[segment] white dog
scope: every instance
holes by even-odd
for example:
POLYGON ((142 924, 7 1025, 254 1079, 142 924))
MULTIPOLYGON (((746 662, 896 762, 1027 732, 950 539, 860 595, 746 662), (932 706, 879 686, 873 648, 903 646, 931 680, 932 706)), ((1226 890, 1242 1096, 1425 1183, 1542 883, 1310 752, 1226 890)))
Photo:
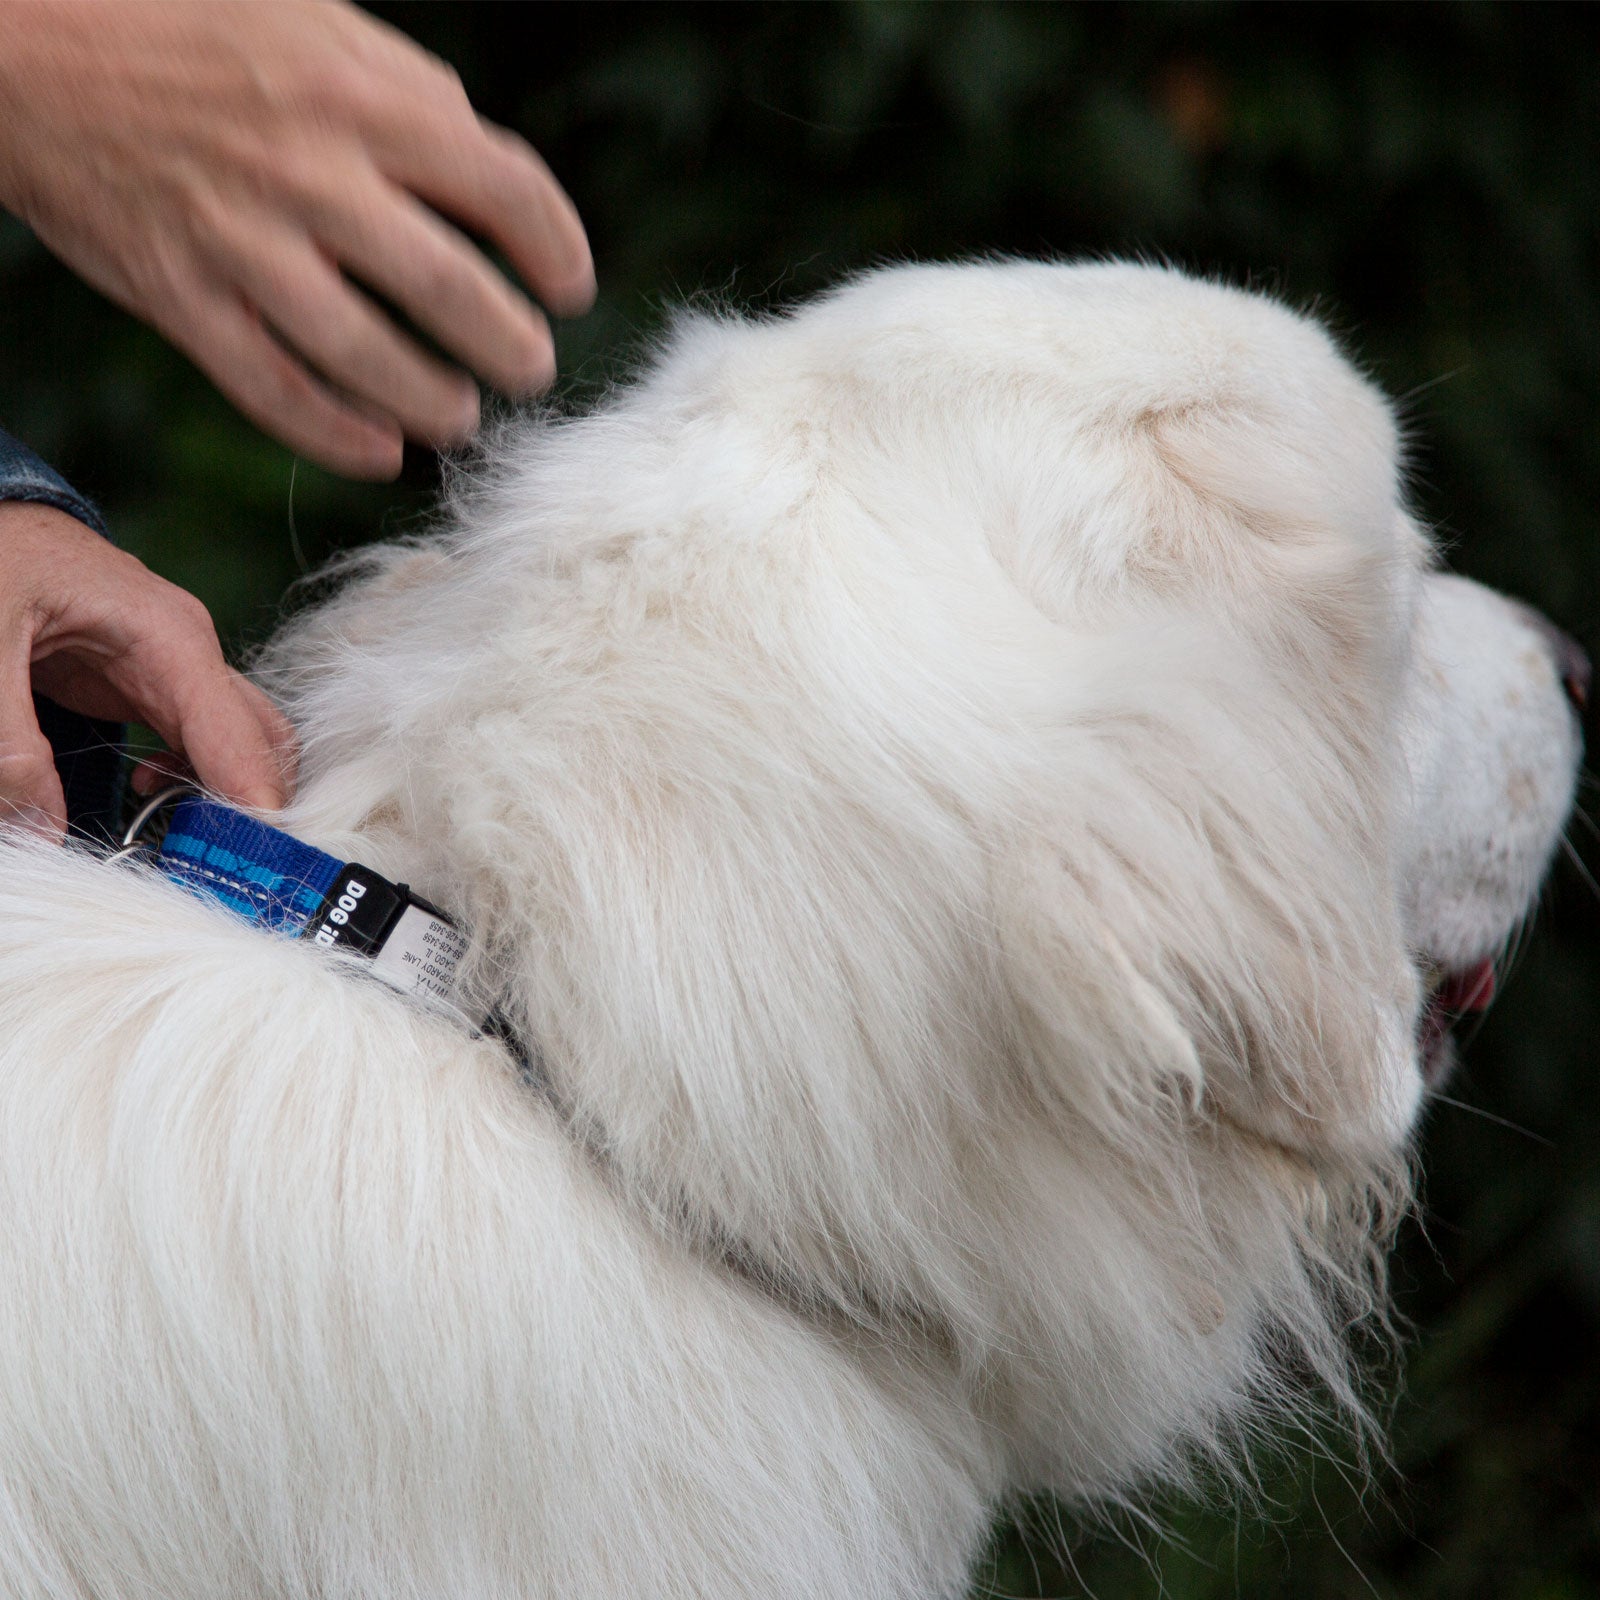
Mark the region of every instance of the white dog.
POLYGON ((882 271, 778 319, 686 318, 649 371, 592 415, 503 431, 436 538, 386 548, 275 643, 262 671, 305 737, 304 780, 285 829, 418 888, 469 930, 468 1009, 497 1005, 538 1066, 527 1084, 504 1043, 376 984, 355 960, 263 933, 148 871, 15 842, 0 880, 0 1592, 53 1599, 959 1596, 997 1502, 1039 1488, 1094 1502, 1229 1456, 1246 1430, 1327 1399, 1359 1419, 1346 1330, 1383 1306, 1381 1259, 1425 1085, 1446 1063, 1444 1010, 1485 1004, 1495 956, 1537 889, 1573 792, 1583 660, 1528 611, 1431 568, 1429 545, 1403 507, 1392 412, 1312 323, 1267 300, 1148 267, 988 265, 882 271))

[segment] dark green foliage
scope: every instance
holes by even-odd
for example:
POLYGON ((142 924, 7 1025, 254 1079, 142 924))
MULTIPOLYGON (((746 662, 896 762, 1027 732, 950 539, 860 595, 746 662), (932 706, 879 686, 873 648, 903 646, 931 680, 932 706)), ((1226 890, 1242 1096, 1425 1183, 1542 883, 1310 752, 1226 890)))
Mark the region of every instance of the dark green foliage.
MULTIPOLYGON (((817 5, 799 6, 383 7, 383 14, 456 64, 482 110, 527 134, 570 188, 591 229, 603 291, 597 311, 559 334, 570 394, 579 401, 617 371, 673 301, 702 294, 770 306, 877 259, 989 252, 1152 255, 1266 286, 1321 310, 1390 391, 1407 399, 1417 504, 1445 535, 1459 569, 1528 596, 1596 648, 1600 547, 1592 526, 1600 453, 1595 14, 1582 6, 817 5)), ((998 1540, 989 1588, 994 1594, 1131 1596, 1567 1600, 1600 1593, 1600 1145, 1600 908, 1580 869, 1563 862, 1526 955, 1479 1038, 1425 1133, 1426 1223, 1406 1234, 1395 1269, 1400 1304, 1417 1328, 1392 1426, 1396 1466, 1366 1482, 1301 1448, 1262 1466, 1262 1505, 1240 1514, 1179 1505, 1163 1514, 1171 1534, 1093 1535, 1043 1516, 1050 1538, 998 1540)), ((302 465, 252 432, 172 352, 56 268, 17 225, 0 225, 0 418, 102 500, 122 541, 205 598, 234 642, 264 631, 295 568, 290 516, 308 561, 406 522, 423 506, 436 469, 419 457, 401 489, 353 488, 302 465)), ((1577 849, 1600 862, 1581 822, 1577 849)))

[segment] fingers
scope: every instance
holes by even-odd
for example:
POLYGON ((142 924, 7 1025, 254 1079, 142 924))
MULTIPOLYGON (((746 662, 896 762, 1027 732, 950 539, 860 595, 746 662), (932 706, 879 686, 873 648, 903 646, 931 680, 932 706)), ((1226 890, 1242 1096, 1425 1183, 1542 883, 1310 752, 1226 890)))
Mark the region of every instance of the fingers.
POLYGON ((399 77, 383 94, 369 76, 356 75, 336 109, 344 141, 283 162, 270 187, 247 204, 209 204, 192 234, 208 283, 185 286, 183 316, 163 327, 252 419, 310 459, 356 476, 389 477, 399 471, 402 436, 437 446, 461 443, 477 429, 478 399, 471 378, 424 351, 356 286, 363 283, 397 306, 469 370, 509 395, 527 394, 551 383, 555 369, 553 341, 543 316, 445 216, 452 216, 501 245, 533 292, 556 311, 580 312, 594 299, 593 262, 578 214, 537 154, 519 138, 476 117, 455 74, 396 35, 385 70, 399 77))
POLYGON ((278 773, 285 800, 293 793, 298 778, 300 754, 299 742, 291 724, 265 692, 247 678, 235 673, 235 680, 248 706, 252 707, 278 773))
MULTIPOLYGON (((234 252, 238 285, 273 330, 343 391, 392 417, 407 436, 439 447, 461 443, 475 431, 478 420, 478 389, 468 376, 424 353, 340 273, 327 257, 303 238, 267 235, 234 252)), ((437 286, 439 299, 450 305, 455 284, 469 277, 452 261, 453 271, 407 273, 414 292, 406 304, 427 316, 429 291, 437 286)), ((412 242, 391 226, 382 252, 391 261, 403 256, 412 242)), ((388 287, 378 251, 373 249, 369 280, 382 289, 388 287)), ((504 326, 489 330, 479 349, 486 358, 493 336, 505 337, 504 326)), ((413 226, 411 233, 425 236, 426 230, 413 226)))
POLYGON ((193 768, 203 785, 239 803, 266 810, 282 807, 292 789, 297 757, 292 730, 264 693, 226 665, 206 607, 64 513, 45 506, 0 504, 0 802, 31 808, 59 828, 64 816, 51 750, 36 726, 30 690, 37 688, 64 706, 90 716, 145 721, 193 768))
MULTIPOLYGON (((292 793, 298 773, 298 743, 288 721, 256 686, 241 678, 239 683, 247 699, 254 703, 257 716, 286 792, 292 793)), ((134 768, 129 779, 130 786, 137 795, 148 797, 173 784, 212 788, 230 798, 227 787, 205 781, 192 762, 178 750, 161 750, 140 761, 134 768)), ((278 809, 271 805, 262 809, 278 809)))
POLYGON ((296 760, 296 744, 287 722, 260 690, 225 664, 205 609, 181 591, 171 591, 182 598, 181 619, 170 605, 159 629, 142 628, 106 670, 143 718, 194 771, 202 785, 228 799, 257 809, 280 810, 291 792, 296 760))
MULTIPOLYGON (((298 776, 299 745, 292 726, 264 692, 248 679, 234 673, 235 685, 255 718, 269 748, 285 792, 292 793, 298 776)), ((131 775, 130 782, 135 792, 146 795, 174 782, 204 783, 195 766, 178 750, 159 751, 138 763, 131 775)))
POLYGON ((555 377, 554 347, 548 326, 540 313, 493 268, 469 239, 402 190, 384 181, 379 203, 365 208, 328 207, 318 221, 320 238, 356 277, 382 293, 470 369, 505 394, 520 395, 546 387, 555 377))
POLYGON ((521 277, 545 305, 560 315, 585 311, 594 297, 594 272, 588 242, 574 206, 538 155, 519 137, 477 116, 455 71, 392 28, 361 17, 369 61, 382 51, 382 71, 352 74, 345 82, 348 112, 360 127, 380 172, 445 215, 494 240, 506 252, 521 277))
POLYGON ((280 810, 287 802, 292 790, 296 746, 286 722, 253 686, 228 668, 226 679, 211 692, 196 696, 191 704, 177 708, 181 720, 174 732, 175 746, 186 754, 204 788, 255 809, 280 810))
POLYGON ((592 254, 577 210, 537 153, 522 138, 475 115, 453 74, 431 62, 436 73, 425 94, 397 101, 375 139, 375 155, 384 174, 440 212, 494 241, 506 252, 517 272, 545 305, 560 315, 580 314, 594 301, 595 281, 592 254))
POLYGON ((65 796, 55 768, 52 749, 39 728, 34 714, 26 639, 6 640, 6 656, 0 675, 0 822, 15 823, 56 842, 64 836, 66 824, 65 796))
POLYGON ((434 445, 462 442, 477 426, 476 396, 468 380, 419 349, 344 274, 382 294, 467 368, 506 393, 520 395, 549 385, 555 370, 552 336, 542 316, 444 216, 452 217, 501 244, 521 277, 546 304, 563 313, 585 310, 595 296, 592 257, 576 211, 541 159, 523 140, 476 117, 454 73, 406 43, 391 66, 405 82, 402 92, 355 93, 342 109, 360 135, 336 163, 324 159, 287 169, 276 211, 225 215, 206 230, 215 269, 280 337, 334 386, 398 423, 405 435, 434 445))
POLYGON ((588 309, 595 296, 595 275, 588 242, 576 209, 537 153, 515 134, 479 119, 477 142, 468 141, 453 172, 443 159, 439 160, 439 179, 455 179, 454 193, 434 187, 423 170, 411 186, 422 198, 498 243, 542 302, 559 315, 576 315, 588 309))
POLYGON ((582 311, 594 298, 593 262, 578 214, 543 162, 521 139, 477 117, 456 75, 400 33, 351 6, 172 7, 52 10, 52 25, 10 29, 0 59, 0 100, 16 122, 16 195, 40 236, 102 290, 161 329, 256 423, 308 458, 354 477, 394 477, 406 435, 434 444, 462 440, 476 423, 469 380, 420 348, 340 272, 386 296, 468 370, 514 395, 548 384, 555 370, 550 334, 539 311, 445 217, 500 247, 531 294, 557 313, 582 311))
POLYGON ((259 316, 235 292, 210 284, 193 286, 183 303, 183 320, 160 321, 161 330, 188 354, 246 416, 298 453, 332 470, 356 478, 387 480, 399 474, 403 455, 403 434, 391 416, 373 415, 325 386, 266 330, 259 316))

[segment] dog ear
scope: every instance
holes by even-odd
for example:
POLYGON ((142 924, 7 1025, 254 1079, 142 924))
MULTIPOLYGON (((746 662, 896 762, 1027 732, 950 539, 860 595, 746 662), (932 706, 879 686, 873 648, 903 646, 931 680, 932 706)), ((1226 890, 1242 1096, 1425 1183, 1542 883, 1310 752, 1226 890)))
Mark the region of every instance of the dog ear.
POLYGON ((1112 917, 1095 909, 1085 883, 1062 854, 1040 842, 1009 854, 997 873, 998 938, 1017 1013, 1024 1075, 1036 1097, 1115 1134, 1149 1126, 1181 1112, 1199 1110, 1206 1078, 1198 1051, 1182 1016, 1134 958, 1114 928, 1112 917))
POLYGON ((1289 783, 1258 782, 1249 808, 1157 772, 1154 785, 1117 784, 1118 807, 1095 808, 1092 795, 1078 794, 1084 810, 1011 849, 996 872, 998 942, 1014 1003, 1024 1072, 1034 1095, 1116 1140, 1147 1144, 1164 1129, 1179 1134, 1199 1121, 1226 1124, 1319 1161, 1388 1159, 1405 1142, 1421 1091, 1412 1032, 1418 984, 1401 939, 1382 848, 1345 820, 1343 827, 1289 783))

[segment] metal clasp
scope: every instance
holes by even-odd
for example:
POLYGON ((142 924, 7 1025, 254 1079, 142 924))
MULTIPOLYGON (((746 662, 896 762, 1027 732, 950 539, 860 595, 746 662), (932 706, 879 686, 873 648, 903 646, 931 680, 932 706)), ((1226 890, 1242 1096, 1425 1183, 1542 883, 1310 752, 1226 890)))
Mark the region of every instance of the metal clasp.
POLYGON ((153 825, 164 809, 175 804, 183 798, 200 792, 193 784, 179 783, 164 788, 148 800, 134 815, 123 835, 120 847, 111 855, 110 860, 115 861, 143 853, 159 844, 159 835, 146 840, 143 836, 153 825))

